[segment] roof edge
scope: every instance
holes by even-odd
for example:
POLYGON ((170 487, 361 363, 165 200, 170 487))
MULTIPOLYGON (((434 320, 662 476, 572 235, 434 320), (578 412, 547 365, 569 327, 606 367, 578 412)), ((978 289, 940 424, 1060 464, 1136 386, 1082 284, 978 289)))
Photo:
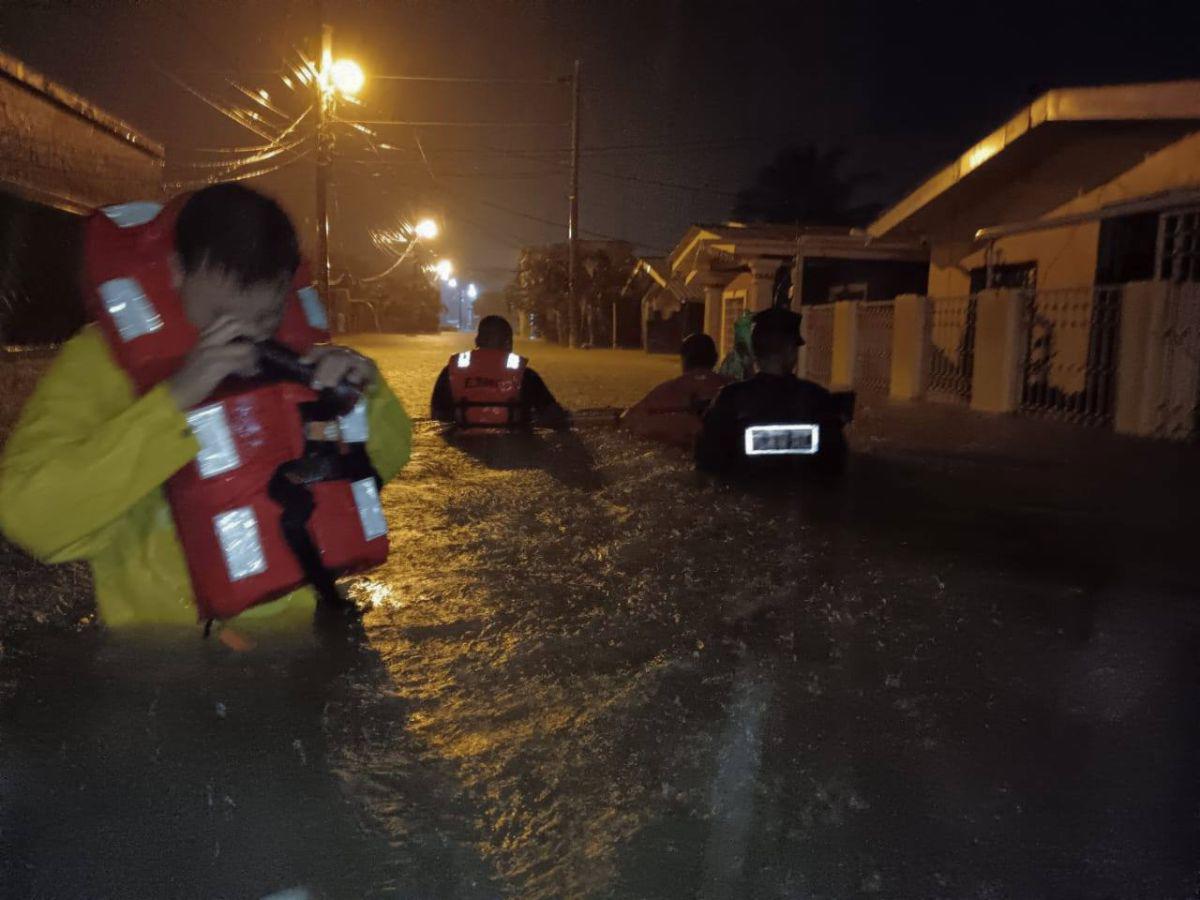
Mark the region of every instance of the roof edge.
POLYGON ((969 146, 967 150, 884 211, 866 229, 874 237, 885 236, 935 198, 949 189, 1035 128, 1051 122, 1200 120, 1200 80, 1174 81, 1053 89, 1043 94, 985 137, 969 146))
POLYGON ((160 161, 165 161, 165 151, 163 145, 148 138, 128 123, 107 113, 74 92, 48 78, 7 53, 0 51, 0 76, 16 83, 20 86, 47 99, 59 107, 160 161))

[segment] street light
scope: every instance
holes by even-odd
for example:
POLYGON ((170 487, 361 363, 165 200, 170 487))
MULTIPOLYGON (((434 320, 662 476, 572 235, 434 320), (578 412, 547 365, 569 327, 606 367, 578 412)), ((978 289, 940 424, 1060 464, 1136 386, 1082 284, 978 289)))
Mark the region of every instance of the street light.
POLYGON ((470 283, 467 287, 467 295, 470 299, 475 300, 478 296, 478 291, 477 287, 474 283, 470 283))
POLYGON ((439 228, 436 222, 430 218, 426 218, 419 221, 414 227, 413 231, 418 238, 426 240, 431 240, 436 238, 439 232, 439 228))
POLYGON ((452 289, 457 289, 458 285, 458 282, 456 278, 451 277, 448 281, 448 287, 452 289))
POLYGON ((442 259, 435 264, 433 270, 439 281, 448 282, 451 278, 453 271, 453 265, 449 259, 442 259))
POLYGON ((330 69, 329 74, 332 87, 345 97, 350 98, 356 96, 362 89, 365 83, 365 75, 362 69, 355 61, 343 58, 333 63, 330 69))

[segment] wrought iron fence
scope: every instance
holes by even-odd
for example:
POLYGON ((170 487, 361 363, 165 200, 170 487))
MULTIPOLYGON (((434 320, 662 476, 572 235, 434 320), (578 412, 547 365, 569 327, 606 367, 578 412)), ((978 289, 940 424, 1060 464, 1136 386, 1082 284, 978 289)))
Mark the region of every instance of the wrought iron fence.
POLYGON ((833 340, 833 304, 827 304, 805 308, 803 314, 807 320, 805 333, 806 347, 806 375, 808 379, 827 386, 831 380, 833 340))
POLYGON ((1050 417, 1078 424, 1104 426, 1111 423, 1115 399, 1115 378, 1117 365, 1121 291, 1119 287, 1099 286, 1066 290, 1029 292, 1026 297, 1024 321, 1025 337, 1025 359, 1020 407, 1022 413, 1050 417))
POLYGON ((887 394, 890 387, 894 309, 893 301, 875 302, 859 302, 856 309, 857 321, 857 340, 855 368, 855 387, 862 394, 887 394))
POLYGON ((927 359, 927 397, 932 400, 965 404, 970 402, 974 362, 976 322, 976 298, 972 296, 947 298, 930 297, 929 323, 929 351, 927 359))
POLYGON ((1162 393, 1156 406, 1154 435, 1175 440, 1195 441, 1200 439, 1200 283, 1174 284, 1166 304, 1159 337, 1163 378, 1162 393))

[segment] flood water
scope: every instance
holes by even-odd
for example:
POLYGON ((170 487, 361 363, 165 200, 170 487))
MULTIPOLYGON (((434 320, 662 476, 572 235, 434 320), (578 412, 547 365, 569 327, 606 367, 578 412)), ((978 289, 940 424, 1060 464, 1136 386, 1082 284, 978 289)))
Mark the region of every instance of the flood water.
MULTIPOLYGON (((927 898, 1194 897, 1199 886, 1200 626, 1189 534, 1172 506, 1137 507, 1136 521, 1066 468, 860 452, 837 489, 744 491, 701 480, 683 457, 598 426, 519 439, 448 442, 433 424, 420 423, 413 462, 385 494, 393 551, 388 564, 353 586, 367 612, 360 635, 316 637, 304 622, 257 633, 257 649, 239 655, 192 632, 110 635, 92 627, 36 633, 5 647, 0 663, 0 894, 6 897, 257 898, 288 890, 306 897, 927 898)), ((534 363, 568 406, 626 405, 672 370, 672 362, 636 354, 531 348, 534 363)), ((436 370, 462 341, 443 337, 364 340, 413 413, 422 414, 436 370)))

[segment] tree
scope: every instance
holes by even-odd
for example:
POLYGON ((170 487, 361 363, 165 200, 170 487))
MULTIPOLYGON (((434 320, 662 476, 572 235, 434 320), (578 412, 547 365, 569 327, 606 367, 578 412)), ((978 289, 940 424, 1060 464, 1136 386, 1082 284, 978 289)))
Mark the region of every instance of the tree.
MULTIPOLYGON (((522 251, 516 277, 505 291, 509 308, 532 315, 536 332, 562 344, 569 339, 566 331, 569 284, 568 273, 568 248, 565 243, 545 247, 531 247, 522 251)), ((581 241, 578 277, 584 345, 595 345, 611 339, 609 334, 612 306, 619 299, 621 290, 631 274, 635 262, 630 244, 618 241, 581 241)))
POLYGON ((847 173, 843 171, 848 151, 844 149, 821 150, 814 145, 786 148, 757 173, 752 184, 738 192, 732 214, 735 219, 746 222, 844 226, 866 225, 880 209, 876 204, 854 205, 855 196, 863 186, 874 180, 874 176, 866 173, 847 173))

